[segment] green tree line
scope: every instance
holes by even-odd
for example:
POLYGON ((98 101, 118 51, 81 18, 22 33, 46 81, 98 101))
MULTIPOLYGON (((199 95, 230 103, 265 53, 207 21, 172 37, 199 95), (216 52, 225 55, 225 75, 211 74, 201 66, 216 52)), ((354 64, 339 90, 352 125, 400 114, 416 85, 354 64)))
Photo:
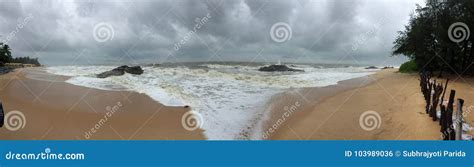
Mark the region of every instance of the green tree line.
POLYGON ((12 55, 11 49, 8 44, 0 43, 0 66, 4 66, 6 62, 7 63, 16 63, 29 64, 33 64, 37 66, 39 66, 41 65, 38 60, 38 58, 23 57, 19 57, 13 58, 12 55))
POLYGON ((8 45, 1 43, 0 44, 0 65, 2 66, 6 63, 10 62, 13 59, 11 54, 11 50, 9 46, 10 45, 8 45))
POLYGON ((403 31, 399 31, 399 35, 394 42, 393 55, 405 55, 412 61, 406 64, 408 66, 414 64, 418 70, 439 71, 440 75, 444 72, 457 73, 463 75, 470 74, 474 74, 473 55, 473 50, 474 39, 470 34, 469 28, 474 28, 474 0, 427 0, 424 7, 417 5, 417 8, 411 16, 410 20, 403 31))

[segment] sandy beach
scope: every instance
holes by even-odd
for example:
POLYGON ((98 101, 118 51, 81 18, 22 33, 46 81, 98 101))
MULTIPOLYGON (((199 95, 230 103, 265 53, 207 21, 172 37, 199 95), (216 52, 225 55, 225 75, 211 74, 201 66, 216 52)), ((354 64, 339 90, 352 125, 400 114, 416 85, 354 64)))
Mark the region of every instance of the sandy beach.
POLYGON ((49 80, 45 81, 30 79, 24 75, 46 74, 33 69, 18 69, 14 72, 0 76, 0 98, 6 111, 20 110, 25 116, 26 127, 17 131, 9 131, 5 127, 0 129, 1 139, 24 139, 28 140, 35 139, 73 140, 96 139, 133 140, 169 140, 192 139, 204 139, 201 130, 189 131, 184 129, 181 124, 181 117, 189 109, 178 107, 167 107, 155 102, 146 95, 124 91, 106 91, 72 85, 62 82, 68 78, 54 75, 43 77, 49 80))
MULTIPOLYGON (((191 131, 184 129, 181 123, 181 118, 189 109, 182 107, 170 107, 159 104, 146 95, 127 91, 107 91, 72 85, 64 82, 68 77, 54 75, 42 76, 44 80, 32 79, 37 75, 46 75, 36 69, 24 68, 5 75, 0 76, 0 98, 6 111, 20 110, 26 117, 26 125, 23 129, 16 131, 10 131, 4 128, 0 129, 1 139, 76 139, 80 140, 89 139, 103 139, 134 140, 138 139, 155 140, 205 139, 201 129, 191 131)), ((424 101, 419 89, 418 78, 417 74, 405 74, 399 73, 394 69, 380 71, 372 75, 340 82, 336 85, 316 88, 297 89, 276 95, 270 100, 271 112, 266 120, 263 139, 282 140, 354 140, 358 139, 379 140, 436 140, 440 139, 439 127, 438 122, 433 122, 424 112, 424 101), (359 123, 360 115, 367 111, 373 111, 379 114, 381 118, 378 127, 372 130, 364 130, 359 123)), ((473 99, 474 95, 471 90, 470 83, 474 83, 473 79, 453 79, 448 88, 457 90, 457 98, 473 99)), ((474 116, 469 113, 465 119, 469 123, 474 124, 474 116)), ((465 109, 471 106, 474 102, 466 100, 465 109)))

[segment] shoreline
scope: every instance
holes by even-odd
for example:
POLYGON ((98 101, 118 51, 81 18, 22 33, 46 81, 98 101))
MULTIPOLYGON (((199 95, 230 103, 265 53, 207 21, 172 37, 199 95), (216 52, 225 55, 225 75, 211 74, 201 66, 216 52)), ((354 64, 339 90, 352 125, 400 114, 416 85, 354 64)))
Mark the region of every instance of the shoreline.
MULTIPOLYGON (((272 140, 441 140, 440 128, 438 122, 434 122, 425 113, 425 103, 419 88, 418 74, 407 74, 399 73, 394 70, 382 70, 368 77, 373 81, 359 87, 345 90, 323 99, 313 105, 309 105, 295 109, 285 122, 281 124, 270 138, 272 140), (374 126, 367 128, 369 125, 364 123, 361 119, 365 113, 374 113, 380 117, 374 122, 374 126)), ((463 81, 458 80, 450 83, 448 89, 456 89, 460 93, 456 96, 460 98, 470 99, 474 99, 474 93, 470 89, 470 83, 474 83, 474 77, 463 81)), ((471 124, 474 123, 474 114, 465 115, 466 122, 471 124)), ((470 101, 465 103, 464 111, 470 107, 474 102, 470 101)), ((304 101, 300 98, 292 98, 293 101, 304 101)), ((308 97, 309 100, 315 100, 311 97, 308 97)), ((473 134, 472 130, 469 134, 473 134)), ((282 107, 280 104, 280 111, 282 107)))
MULTIPOLYGON (((335 84, 339 81, 345 79, 363 76, 373 73, 373 71, 363 69, 359 67, 341 67, 334 70, 330 69, 326 69, 311 71, 315 67, 299 67, 302 68, 309 68, 309 72, 304 75, 293 78, 282 75, 278 77, 268 77, 261 78, 260 75, 253 76, 249 76, 244 72, 242 77, 239 73, 227 73, 216 70, 218 75, 223 75, 224 77, 235 77, 236 80, 247 80, 252 82, 248 84, 241 82, 235 84, 224 79, 222 82, 219 78, 213 78, 214 73, 206 74, 207 69, 201 70, 193 70, 189 72, 200 75, 204 72, 204 80, 206 81, 199 84, 182 85, 168 86, 173 80, 187 82, 185 74, 189 71, 178 72, 178 77, 171 76, 167 73, 174 72, 174 68, 167 69, 153 68, 148 68, 147 72, 144 77, 137 77, 127 76, 112 78, 109 83, 117 87, 123 86, 137 92, 146 94, 157 102, 167 106, 171 105, 176 106, 167 99, 184 101, 191 104, 193 111, 197 108, 197 112, 201 114, 205 123, 203 127, 204 133, 209 139, 248 140, 261 139, 261 136, 263 120, 268 112, 265 106, 274 95, 287 90, 290 87, 302 87, 302 85, 309 87, 318 87, 329 84, 335 84), (154 86, 147 86, 152 79, 149 78, 158 78, 157 85, 164 85, 165 87, 155 89, 154 86), (171 89, 175 94, 158 93, 165 89, 171 89), (222 89, 212 84, 219 84, 230 85, 222 89), (263 82, 264 84, 275 85, 270 87, 259 86, 263 82), (263 98, 257 92, 265 93, 265 98, 263 98), (330 72, 320 74, 322 72, 330 72), (201 89, 209 89, 209 91, 201 89), (228 92, 235 92, 234 94, 228 92)), ((65 68, 58 68, 48 69, 47 71, 57 75, 73 75, 67 72, 71 70, 73 74, 77 74, 88 77, 95 73, 106 70, 106 68, 98 70, 96 69, 91 72, 85 71, 89 68, 80 68, 69 67, 65 68)), ((75 85, 82 85, 93 88, 98 85, 97 89, 108 90, 106 85, 99 81, 97 85, 93 76, 90 81, 86 78, 82 79, 68 81, 68 83, 75 85)), ((228 69, 228 66, 206 67, 207 68, 228 69)), ((239 67, 245 69, 249 68, 255 71, 254 67, 239 67)), ((202 79, 191 77, 191 80, 198 80, 202 81, 202 79)))
POLYGON ((273 140, 273 135, 278 133, 280 127, 285 127, 291 121, 291 117, 294 117, 296 115, 302 115, 306 113, 312 108, 322 102, 326 99, 335 96, 340 93, 359 87, 366 86, 373 82, 371 76, 376 74, 381 71, 377 71, 372 74, 365 76, 344 80, 338 81, 337 84, 319 87, 315 87, 301 88, 289 90, 275 95, 270 99, 267 105, 270 109, 263 127, 264 130, 262 138, 273 140))
POLYGON ((181 123, 181 118, 189 109, 182 107, 168 107, 156 102, 146 95, 127 91, 106 91, 74 85, 60 81, 66 77, 56 75, 52 78, 59 79, 53 82, 31 79, 25 77, 31 69, 16 69, 8 74, 0 76, 0 96, 5 112, 17 110, 24 114, 26 124, 24 128, 17 131, 9 131, 4 127, 0 129, 1 139, 17 139, 24 140, 37 139, 70 140, 76 139, 80 140, 91 139, 108 140, 106 139, 137 140, 196 140, 205 139, 201 129, 190 131, 184 129, 181 123))
MULTIPOLYGON (((292 89, 273 95, 266 103, 267 108, 260 124, 253 127, 253 134, 250 139, 277 140, 352 140, 356 139, 373 140, 439 140, 439 127, 436 122, 432 122, 424 113, 424 101, 419 90, 417 75, 399 73, 392 69, 378 71, 371 75, 340 81, 336 84, 322 87, 300 88, 292 89), (365 111, 376 111, 381 117, 381 127, 372 131, 364 131, 359 124, 359 116, 365 111)), ((0 129, 1 139, 18 139, 22 140, 35 139, 69 140, 74 139, 83 140, 87 139, 160 140, 202 140, 206 139, 202 129, 191 131, 186 130, 182 124, 182 117, 191 109, 183 107, 173 107, 165 106, 151 98, 147 95, 129 91, 108 91, 74 85, 64 82, 68 77, 51 74, 47 77, 40 76, 46 80, 29 79, 35 75, 44 75, 34 69, 18 69, 13 72, 0 76, 0 98, 6 112, 16 110, 23 112, 26 118, 27 124, 24 129, 15 132, 9 131, 4 128, 0 129)), ((455 81, 449 85, 461 91, 469 88, 455 81)), ((466 119, 471 125, 474 121, 473 115, 468 115, 466 119)), ((468 95, 474 98, 474 94, 466 94, 460 93, 459 98, 468 95)), ((474 103, 466 101, 466 108, 474 103)), ((469 82, 474 83, 474 79, 469 79, 469 82)))
MULTIPOLYGON (((13 75, 24 81, 19 83, 14 83, 11 85, 30 86, 22 84, 32 82, 30 85, 48 85, 41 88, 34 88, 22 94, 37 94, 32 96, 34 103, 28 105, 42 106, 40 110, 64 110, 68 108, 67 113, 70 113, 69 109, 74 106, 74 113, 79 112, 78 118, 82 119, 83 115, 95 115, 99 121, 107 120, 107 116, 100 117, 101 114, 107 114, 108 108, 112 108, 117 105, 109 100, 104 101, 100 98, 88 96, 80 97, 88 100, 85 102, 80 102, 80 104, 74 104, 69 100, 64 101, 65 98, 60 98, 60 96, 51 97, 42 93, 49 92, 52 87, 51 92, 62 92, 59 90, 53 90, 56 88, 61 87, 65 90, 69 90, 68 95, 86 90, 101 95, 106 94, 113 99, 122 103, 121 105, 128 105, 122 101, 130 100, 124 96, 131 96, 136 99, 146 99, 149 103, 153 103, 153 105, 141 106, 141 110, 146 110, 152 106, 156 106, 163 107, 165 111, 173 110, 180 110, 178 114, 168 114, 162 117, 174 117, 174 124, 181 123, 181 116, 190 109, 183 109, 183 107, 172 107, 166 106, 152 99, 148 95, 130 91, 113 91, 90 88, 64 82, 71 77, 52 74, 48 73, 44 68, 33 68, 31 69, 25 68, 12 72, 15 74, 9 74, 2 77, 13 77, 7 75, 13 75), (90 108, 97 108, 94 106, 102 106, 102 113, 96 113, 92 114, 93 110, 98 110, 90 108), (55 104, 47 103, 35 103, 36 100, 43 102, 55 101, 55 104), (34 97, 41 93, 41 99, 46 99, 44 100, 38 100, 34 97), (45 89, 49 91, 37 91, 36 89, 45 89), (90 104, 94 102, 97 104, 90 104), (105 106, 106 103, 109 106, 105 106)), ((369 77, 367 76, 340 81, 339 80, 338 84, 321 87, 307 88, 301 88, 304 89, 316 89, 324 91, 328 94, 336 94, 335 90, 341 88, 344 90, 351 88, 353 84, 359 82, 364 78, 369 77)), ((86 135, 79 135, 75 134, 74 139, 86 139, 85 136, 94 136, 92 139, 116 139, 116 137, 125 138, 125 137, 117 135, 118 131, 117 128, 112 129, 113 133, 105 132, 110 134, 99 137, 92 135, 88 129, 82 128, 86 135), (115 134, 115 138, 112 136, 115 134)), ((1 91, 0 94, 0 99, 6 99, 6 96, 12 96, 11 100, 7 100, 6 102, 12 104, 19 104, 32 103, 27 100, 23 101, 19 101, 16 99, 23 99, 26 97, 17 97, 8 92, 1 91)), ((258 123, 254 126, 249 139, 263 139, 258 135, 264 133, 259 130, 265 128, 259 126, 269 121, 261 121, 261 124, 258 123)), ((205 139, 202 129, 199 129, 200 133, 200 137, 183 138, 186 139, 205 139)), ((270 103, 275 97, 286 93, 284 92, 272 96, 266 103, 270 103)), ((174 126, 177 132, 182 133, 179 129, 184 127, 174 126)), ((60 137, 57 139, 72 139, 66 135, 64 137, 60 137)), ((163 138, 171 139, 172 137, 163 136, 155 139, 163 138)), ((22 111, 27 110, 27 112, 32 109, 26 109, 20 107, 22 111)), ((146 138, 136 138, 139 139, 153 139, 155 138, 144 137, 146 138)), ((79 97, 75 96, 72 98, 78 100, 79 97)), ((124 109, 126 113, 131 109, 124 109)), ((83 126, 84 123, 79 123, 79 126, 83 126)), ((322 99, 327 98, 324 96, 319 97, 322 99)), ((4 109, 7 111, 12 110, 9 108, 4 109)), ((165 127, 170 123, 164 123, 165 127)), ((90 93, 88 92, 83 94, 86 95, 90 93)), ((126 116, 132 118, 134 116, 126 116)), ((262 120, 266 118, 258 118, 262 120)), ((127 104, 130 105, 137 105, 135 104, 127 104)), ((44 138, 49 138, 45 136, 44 138)))

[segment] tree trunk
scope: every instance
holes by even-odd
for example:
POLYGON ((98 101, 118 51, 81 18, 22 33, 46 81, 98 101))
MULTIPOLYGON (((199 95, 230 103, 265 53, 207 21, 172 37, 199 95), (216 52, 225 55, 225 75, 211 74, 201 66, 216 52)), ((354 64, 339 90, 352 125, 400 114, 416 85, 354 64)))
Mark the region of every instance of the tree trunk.
MULTIPOLYGON (((440 72, 438 76, 438 78, 441 78, 442 76, 443 71, 447 70, 446 69, 446 65, 445 63, 441 63, 440 72)), ((440 57, 444 57, 444 59, 449 56, 447 56, 448 52, 448 48, 444 48, 442 54, 441 53, 440 57)))
POLYGON ((457 72, 455 64, 455 59, 456 55, 455 57, 456 54, 454 50, 455 49, 450 49, 450 57, 451 59, 449 65, 452 71, 452 73, 453 73, 457 72))
POLYGON ((471 74, 472 71, 470 69, 472 68, 471 65, 473 62, 472 63, 473 54, 474 46, 474 42, 471 42, 470 52, 468 62, 470 64, 466 65, 469 66, 466 68, 469 68, 465 70, 467 70, 467 74, 471 74))
POLYGON ((460 71, 463 72, 465 72, 465 70, 468 58, 467 57, 468 45, 469 41, 465 41, 464 44, 463 48, 464 50, 461 56, 462 60, 462 63, 460 71))

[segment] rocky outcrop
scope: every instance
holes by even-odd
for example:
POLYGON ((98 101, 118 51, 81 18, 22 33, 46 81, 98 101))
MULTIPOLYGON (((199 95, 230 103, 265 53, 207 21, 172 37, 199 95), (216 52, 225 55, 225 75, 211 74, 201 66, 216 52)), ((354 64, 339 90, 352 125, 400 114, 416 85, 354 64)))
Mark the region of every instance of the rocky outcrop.
POLYGON ((378 69, 378 67, 374 66, 369 66, 364 69, 378 69))
POLYGON ((139 66, 135 66, 131 67, 125 65, 113 69, 109 71, 104 72, 97 75, 98 78, 106 78, 112 76, 120 76, 126 74, 124 73, 128 73, 136 75, 140 75, 143 73, 143 69, 139 66))
POLYGON ((270 66, 265 66, 258 69, 259 71, 270 72, 283 72, 287 71, 298 72, 303 72, 303 70, 296 69, 288 67, 285 65, 268 65, 270 66))
POLYGON ((143 69, 139 66, 134 66, 132 67, 125 67, 125 72, 128 73, 132 74, 139 75, 143 74, 143 69))

